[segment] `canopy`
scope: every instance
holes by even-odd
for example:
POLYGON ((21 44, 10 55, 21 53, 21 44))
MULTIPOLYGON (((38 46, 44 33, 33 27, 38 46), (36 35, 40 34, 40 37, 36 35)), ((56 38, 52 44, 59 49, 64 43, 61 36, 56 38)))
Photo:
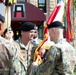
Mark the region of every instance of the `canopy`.
MULTIPOLYGON (((24 11, 21 13, 23 13, 22 16, 23 14, 25 15, 21 18, 20 14, 21 16, 19 9, 17 9, 18 11, 17 15, 16 13, 15 15, 16 11, 16 9, 15 8, 17 7, 14 8, 13 7, 12 5, 12 11, 11 9, 12 15, 11 14, 12 19, 11 17, 12 22, 11 20, 11 26, 13 30, 15 30, 19 28, 22 24, 26 22, 30 22, 34 23, 38 26, 41 26, 46 19, 46 17, 43 11, 40 10, 40 9, 33 5, 27 2, 26 1, 24 5, 25 5, 25 10, 23 10, 24 8, 20 10, 24 11), (15 9, 15 10, 14 12, 13 8, 14 10, 15 9)), ((23 8, 21 6, 17 5, 17 6, 23 8)), ((21 3, 21 5, 22 5, 22 4, 21 3)))

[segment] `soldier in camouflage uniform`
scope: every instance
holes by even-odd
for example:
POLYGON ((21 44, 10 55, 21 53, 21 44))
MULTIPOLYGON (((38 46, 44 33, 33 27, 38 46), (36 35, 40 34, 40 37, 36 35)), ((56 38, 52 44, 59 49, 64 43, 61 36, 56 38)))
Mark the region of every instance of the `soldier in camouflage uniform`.
POLYGON ((14 33, 11 28, 7 28, 4 30, 3 37, 8 40, 12 43, 13 43, 18 49, 19 45, 14 39, 14 33))
POLYGON ((63 37, 63 30, 64 28, 61 22, 57 21, 54 22, 52 22, 49 26, 48 24, 49 33, 51 40, 55 42, 55 45, 51 46, 50 48, 43 59, 45 59, 45 62, 43 63, 39 66, 37 67, 39 68, 34 67, 36 66, 36 63, 33 64, 34 68, 38 69, 37 70, 33 75, 75 75, 74 72, 75 67, 76 63, 76 49, 69 44, 63 37))
POLYGON ((13 46, 15 45, 4 38, 2 37, 1 36, 3 34, 4 30, 4 26, 5 18, 0 14, 0 75, 26 75, 25 61, 25 60, 21 58, 24 56, 21 55, 20 50, 17 49, 16 46, 13 46))
POLYGON ((24 56, 24 58, 26 61, 26 65, 27 75, 29 75, 30 71, 31 64, 33 61, 34 50, 35 50, 41 41, 42 40, 38 39, 38 33, 37 29, 38 29, 36 25, 30 22, 28 22, 24 23, 21 27, 21 38, 19 38, 19 42, 17 39, 17 43, 18 41, 20 46, 21 51, 24 56))

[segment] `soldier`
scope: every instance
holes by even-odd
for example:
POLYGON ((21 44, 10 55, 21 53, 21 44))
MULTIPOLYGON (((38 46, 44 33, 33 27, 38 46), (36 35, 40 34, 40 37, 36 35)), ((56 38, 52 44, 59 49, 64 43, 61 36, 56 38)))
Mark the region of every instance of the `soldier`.
POLYGON ((4 29, 4 24, 5 20, 4 16, 3 16, 0 14, 0 75, 26 75, 25 61, 22 57, 23 57, 20 52, 21 51, 17 49, 15 45, 14 47, 14 44, 5 39, 6 38, 1 37, 2 33, 3 35, 4 29))
POLYGON ((19 48, 19 44, 14 40, 14 34, 11 28, 7 28, 4 30, 3 37, 8 40, 12 43, 18 48, 19 48))
MULTIPOLYGON (((52 23, 48 25, 49 33, 51 39, 50 40, 55 42, 56 43, 52 46, 50 48, 43 59, 45 59, 45 62, 38 67, 38 71, 37 72, 39 72, 38 75, 74 75, 74 71, 76 63, 76 49, 69 44, 66 40, 66 39, 63 38, 63 35, 64 27, 61 22, 57 21, 53 22, 52 23)), ((34 63, 33 66, 36 66, 36 63, 34 63)), ((37 75, 36 73, 34 74, 37 75)))
POLYGON ((21 37, 18 42, 19 42, 20 47, 21 51, 25 58, 26 62, 27 75, 29 75, 30 71, 30 68, 31 64, 33 61, 34 50, 35 50, 41 41, 42 40, 38 39, 38 30, 37 32, 38 27, 34 24, 30 22, 28 22, 24 23, 21 27, 21 37))
POLYGON ((7 30, 7 27, 4 31, 3 35, 4 37, 5 38, 10 41, 13 41, 14 37, 14 34, 12 30, 11 31, 11 27, 10 29, 8 28, 7 30))

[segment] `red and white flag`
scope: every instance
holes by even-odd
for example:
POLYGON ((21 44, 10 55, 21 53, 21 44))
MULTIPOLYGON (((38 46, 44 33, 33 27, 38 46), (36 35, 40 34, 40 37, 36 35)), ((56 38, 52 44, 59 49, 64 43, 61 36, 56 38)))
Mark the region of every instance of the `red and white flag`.
POLYGON ((46 24, 49 25, 51 22, 56 21, 61 21, 62 23, 64 13, 64 9, 65 3, 61 0, 54 9, 49 18, 46 24))
MULTIPOLYGON (((50 37, 49 39, 49 34, 47 26, 48 25, 52 22, 55 21, 62 21, 64 13, 64 2, 62 1, 60 1, 54 9, 47 22, 46 23, 44 30, 44 38, 40 45, 39 45, 35 51, 34 56, 34 61, 38 60, 37 61, 38 65, 39 65, 43 62, 41 58, 42 54, 40 51, 41 48, 49 50, 50 46, 50 45, 47 44, 50 44, 46 41, 49 41, 50 37)), ((53 44, 55 43, 51 43, 51 46, 53 44)))

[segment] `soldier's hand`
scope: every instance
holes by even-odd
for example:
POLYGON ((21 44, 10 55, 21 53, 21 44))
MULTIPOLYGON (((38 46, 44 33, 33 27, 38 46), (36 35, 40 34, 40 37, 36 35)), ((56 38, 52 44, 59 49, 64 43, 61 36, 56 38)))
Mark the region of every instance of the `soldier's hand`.
POLYGON ((33 62, 32 65, 33 66, 38 66, 38 63, 37 62, 33 62))

